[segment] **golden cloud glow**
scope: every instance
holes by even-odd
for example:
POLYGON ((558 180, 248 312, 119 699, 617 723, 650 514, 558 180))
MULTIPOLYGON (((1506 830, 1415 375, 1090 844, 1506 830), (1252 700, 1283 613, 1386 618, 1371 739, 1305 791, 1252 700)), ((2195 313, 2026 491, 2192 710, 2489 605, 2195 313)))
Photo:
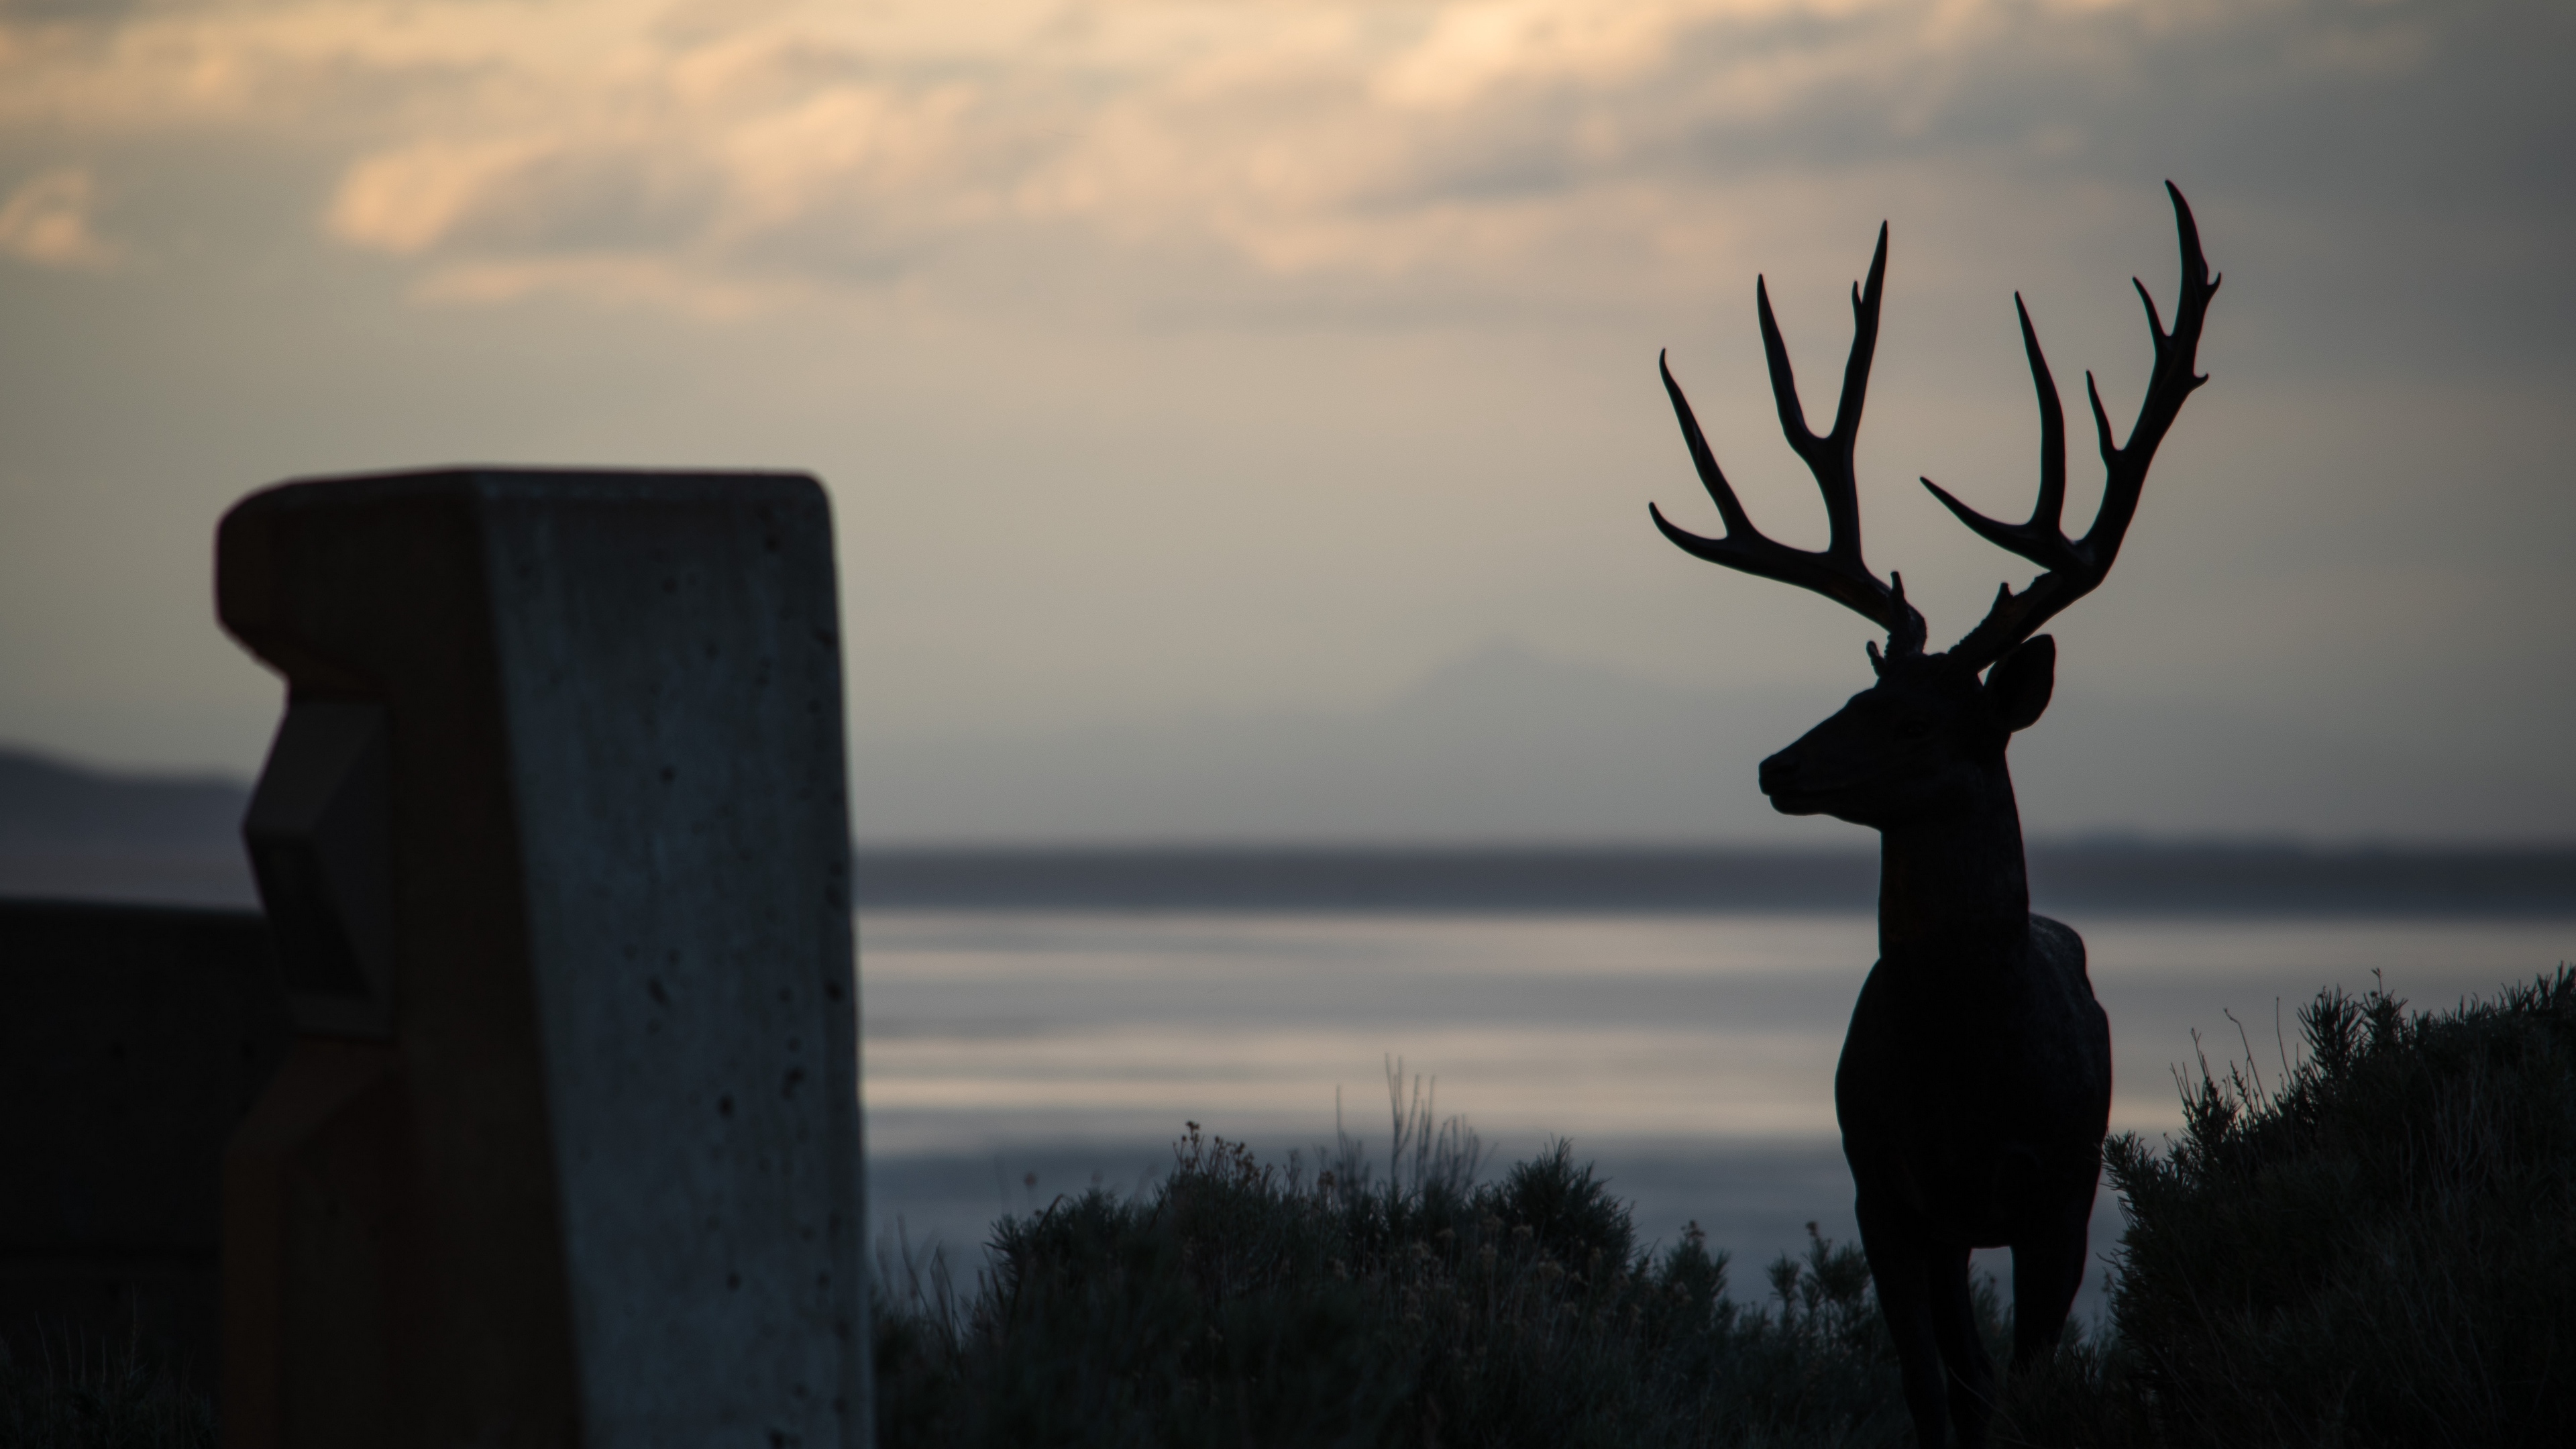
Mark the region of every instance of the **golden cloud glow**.
POLYGON ((120 250, 96 234, 92 218, 97 188, 88 170, 72 166, 43 172, 18 186, 0 205, 0 252, 40 266, 101 271, 113 267, 120 258, 120 250))
MULTIPOLYGON (((374 0, 153 6, 111 23, 0 24, 0 134, 44 127, 105 136, 242 131, 336 153, 336 183, 316 212, 330 238, 423 266, 429 294, 476 297, 600 272, 609 292, 699 285, 737 301, 790 277, 825 286, 880 284, 970 239, 1103 242, 1131 253, 1219 256, 1255 274, 1395 279, 1427 267, 1509 288, 1534 260, 1615 225, 1629 237, 1702 236, 1725 213, 1726 169, 1756 164, 1811 114, 1882 137, 1915 136, 1963 83, 1939 58, 1993 46, 2061 12, 2104 10, 2103 0, 1950 0, 1930 7, 1894 0, 1332 0, 1296 6, 1175 0, 892 0, 865 8, 817 1, 586 0, 540 5, 374 0)), ((1649 265, 1663 245, 1613 247, 1649 265)), ((2155 24, 2219 23, 2163 9, 2155 24)), ((47 237, 81 236, 76 221, 52 220, 47 237)))
POLYGON ((497 181, 545 152, 543 146, 525 141, 501 141, 462 146, 440 141, 429 141, 364 158, 349 170, 330 208, 326 222, 332 234, 351 243, 403 256, 421 253, 452 232, 497 181))

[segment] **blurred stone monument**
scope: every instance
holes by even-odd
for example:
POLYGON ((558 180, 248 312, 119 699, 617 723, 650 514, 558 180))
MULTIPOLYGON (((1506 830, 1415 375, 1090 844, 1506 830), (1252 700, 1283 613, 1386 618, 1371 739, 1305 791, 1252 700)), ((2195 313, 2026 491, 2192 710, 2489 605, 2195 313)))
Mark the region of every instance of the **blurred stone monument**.
POLYGON ((224 1176, 224 1437, 230 1445, 864 1445, 870 1428, 856 1016, 837 614, 828 501, 811 478, 779 475, 463 470, 292 483, 251 496, 225 516, 218 541, 218 609, 225 628, 286 678, 288 707, 243 826, 298 1031, 286 1062, 230 1143, 224 1176))

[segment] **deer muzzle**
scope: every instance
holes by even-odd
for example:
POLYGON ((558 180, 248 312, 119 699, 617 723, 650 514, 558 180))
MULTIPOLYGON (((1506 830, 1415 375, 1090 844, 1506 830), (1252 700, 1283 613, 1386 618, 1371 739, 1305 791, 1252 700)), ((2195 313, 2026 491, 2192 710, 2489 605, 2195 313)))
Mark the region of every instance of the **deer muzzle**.
POLYGON ((1780 813, 1797 815, 1818 814, 1818 806, 1811 802, 1816 792, 1812 784, 1801 781, 1800 765, 1794 746, 1764 759, 1759 768, 1759 787, 1780 813))

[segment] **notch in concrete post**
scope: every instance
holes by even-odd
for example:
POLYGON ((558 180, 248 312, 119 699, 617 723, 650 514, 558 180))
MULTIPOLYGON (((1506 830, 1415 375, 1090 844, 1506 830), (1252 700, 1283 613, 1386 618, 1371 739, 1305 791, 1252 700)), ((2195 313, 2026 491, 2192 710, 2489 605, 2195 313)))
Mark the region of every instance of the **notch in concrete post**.
POLYGON ((226 1155, 224 1432, 229 1445, 867 1443, 870 1426, 857 1043, 837 622, 828 503, 807 477, 471 470, 289 484, 250 497, 226 516, 219 537, 218 608, 226 628, 287 678, 290 704, 244 829, 279 941, 301 1035, 226 1155))
POLYGON ((307 699, 289 704, 241 829, 278 952, 281 974, 300 1030, 375 1038, 390 1036, 393 943, 385 710, 379 703, 307 699))

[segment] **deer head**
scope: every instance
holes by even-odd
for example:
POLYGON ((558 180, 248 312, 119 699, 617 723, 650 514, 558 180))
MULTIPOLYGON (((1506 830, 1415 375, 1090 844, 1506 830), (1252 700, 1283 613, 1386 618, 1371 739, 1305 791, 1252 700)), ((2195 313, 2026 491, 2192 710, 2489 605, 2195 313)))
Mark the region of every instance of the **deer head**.
POLYGON ((1954 813, 2000 781, 2007 740, 2042 714, 2053 688, 2055 648, 2039 625, 2103 582, 2132 520, 2152 457, 2188 394, 2208 379, 2192 372, 2205 314, 2219 282, 2209 275, 2192 214, 2178 190, 2168 183, 2179 232, 2182 282, 2170 333, 2142 283, 2135 283, 2148 315, 2155 354, 2146 396, 2125 445, 2118 442, 2090 372, 2086 383, 2107 476, 2094 522, 2079 540, 2061 531, 2066 471, 2063 407, 2026 309, 2014 298, 2041 413, 2041 463, 2037 502, 2027 523, 2003 524, 1979 515, 1925 477, 1923 485, 1976 534, 2043 569, 2019 594, 2005 583, 1984 619, 1947 651, 1927 654, 1925 618, 1906 602, 1900 574, 1882 583, 1863 560, 1853 457, 1878 327, 1888 239, 1883 224, 1865 284, 1854 288, 1855 331, 1832 431, 1819 437, 1808 427, 1789 359, 1762 280, 1757 280, 1757 310, 1775 401, 1788 442, 1812 472, 1823 496, 1830 532, 1821 552, 1788 548, 1757 531, 1722 473, 1678 383, 1660 358, 1658 365, 1694 464, 1726 527, 1714 540, 1679 529, 1650 504, 1654 524, 1678 547, 1709 562, 1821 593, 1885 629, 1888 647, 1868 646, 1876 684, 1761 767, 1761 787, 1784 814, 1827 814, 1875 828, 1954 813))

